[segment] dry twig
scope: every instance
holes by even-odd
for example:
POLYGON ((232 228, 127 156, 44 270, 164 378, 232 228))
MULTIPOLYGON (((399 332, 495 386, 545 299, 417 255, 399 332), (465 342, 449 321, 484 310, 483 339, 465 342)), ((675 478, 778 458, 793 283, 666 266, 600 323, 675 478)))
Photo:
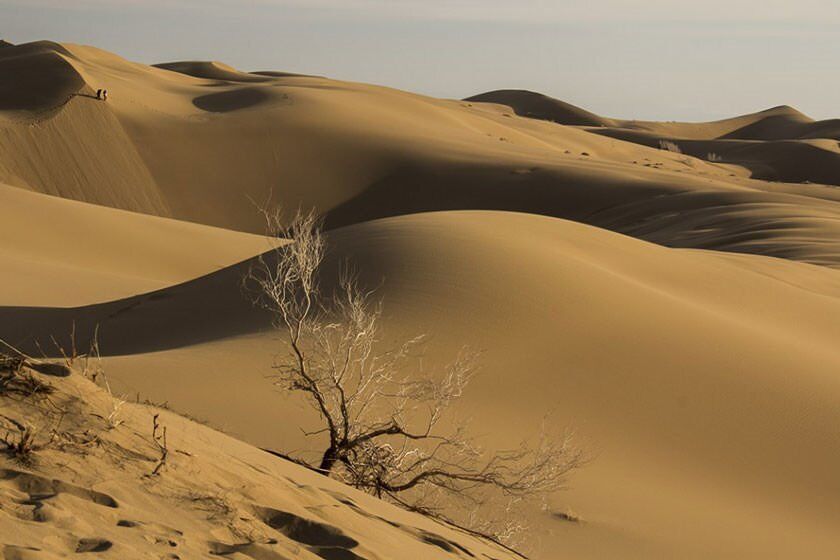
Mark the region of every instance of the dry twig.
POLYGON ((160 455, 151 474, 153 476, 157 476, 166 465, 169 451, 167 441, 167 431, 165 426, 161 427, 158 420, 159 418, 159 414, 154 414, 153 419, 153 423, 152 440, 159 451, 160 455))

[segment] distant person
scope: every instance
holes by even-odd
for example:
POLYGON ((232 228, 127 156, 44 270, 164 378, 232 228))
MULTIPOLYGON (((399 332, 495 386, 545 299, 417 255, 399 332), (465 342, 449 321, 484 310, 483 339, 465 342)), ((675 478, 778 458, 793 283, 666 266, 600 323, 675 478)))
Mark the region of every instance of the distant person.
POLYGON ((103 90, 101 88, 96 91, 96 98, 98 99, 102 99, 102 92, 103 90))
POLYGON ((102 91, 102 98, 103 100, 107 100, 107 91, 108 90, 104 89, 102 91))

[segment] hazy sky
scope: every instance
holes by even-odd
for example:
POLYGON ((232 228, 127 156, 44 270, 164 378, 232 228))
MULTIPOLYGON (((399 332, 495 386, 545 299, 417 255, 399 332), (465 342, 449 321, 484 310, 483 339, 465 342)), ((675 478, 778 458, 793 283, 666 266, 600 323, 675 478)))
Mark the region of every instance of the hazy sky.
POLYGON ((510 0, 0 0, 0 33, 11 42, 45 39, 94 45, 143 63, 189 59, 220 60, 244 70, 285 70, 381 84, 442 97, 463 97, 492 89, 519 88, 539 91, 608 116, 670 120, 706 120, 788 103, 817 118, 840 117, 840 0, 510 0))

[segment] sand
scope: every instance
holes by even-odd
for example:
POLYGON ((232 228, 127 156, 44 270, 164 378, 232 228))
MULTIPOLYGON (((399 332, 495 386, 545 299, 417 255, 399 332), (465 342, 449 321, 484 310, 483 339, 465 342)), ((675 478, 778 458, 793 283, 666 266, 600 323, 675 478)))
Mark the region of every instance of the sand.
POLYGON ((54 389, 47 397, 4 398, 2 425, 14 432, 15 424, 35 426, 39 431, 33 453, 0 464, 0 551, 5 559, 55 559, 85 553, 100 558, 209 558, 218 557, 269 559, 388 558, 397 551, 407 557, 444 559, 454 557, 515 558, 508 551, 417 515, 402 510, 173 413, 151 406, 119 401, 76 370, 70 377, 56 379, 33 373, 54 389), (58 438, 48 440, 49 432, 56 429, 57 407, 63 410, 58 438), (165 448, 161 436, 166 429, 165 448))
POLYGON ((242 261, 269 248, 269 240, 262 236, 240 233, 196 224, 118 210, 35 193, 0 184, 0 252, 4 265, 4 305, 52 306, 67 307, 112 300, 177 284, 242 261))
MULTIPOLYGON (((380 286, 389 337, 429 332, 428 361, 444 362, 464 343, 482 349, 482 369, 459 413, 473 417, 489 447, 514 443, 547 413, 558 430, 570 425, 593 458, 542 511, 532 511, 534 558, 835 558, 839 553, 840 487, 836 481, 840 351, 840 168, 835 121, 816 122, 787 106, 713 123, 647 123, 603 117, 539 94, 502 89, 462 101, 435 99, 377 86, 280 73, 247 73, 214 61, 139 65, 91 47, 43 43, 0 49, 0 66, 23 64, 58 74, 37 100, 20 99, 9 84, 0 84, 0 181, 4 300, 0 301, 0 337, 29 352, 51 351, 51 336, 66 348, 71 330, 82 348, 97 326, 113 393, 161 402, 228 432, 229 437, 167 415, 183 449, 194 449, 208 485, 272 485, 272 509, 338 512, 321 518, 361 543, 354 551, 364 558, 392 558, 397 546, 420 547, 413 557, 464 557, 458 548, 427 547, 416 533, 380 537, 374 516, 408 515, 368 499, 358 510, 331 503, 323 491, 354 493, 315 476, 313 498, 287 481, 312 475, 247 445, 282 450, 316 448, 299 430, 317 422, 299 403, 273 391, 267 376, 278 345, 269 317, 251 305, 240 288, 249 260, 267 249, 254 200, 315 208, 325 216, 330 250, 325 277, 345 258, 355 263, 365 284, 380 286), (268 482, 230 457, 247 457, 288 482, 268 482), (77 82, 80 92, 108 87, 109 101, 69 95, 77 82), (658 149, 660 139, 678 143, 682 153, 658 149), (559 515, 569 510, 582 522, 570 522, 559 515)), ((205 520, 172 508, 166 526, 194 524, 202 542, 234 542, 208 532, 205 520)), ((121 474, 117 484, 142 514, 139 485, 121 474)), ((35 526, 0 517, 22 534, 45 539, 35 526)), ((234 495, 238 506, 256 516, 251 490, 234 495)), ((78 506, 80 520, 97 527, 95 514, 78 506)), ((175 464, 169 477, 184 477, 191 467, 175 464)), ((57 477, 48 461, 37 476, 57 477)), ((272 533, 288 556, 293 544, 272 533)), ((111 531, 96 537, 124 543, 111 531)), ((42 548, 60 554, 51 540, 42 548)), ((254 550, 241 554, 274 558, 254 550)))

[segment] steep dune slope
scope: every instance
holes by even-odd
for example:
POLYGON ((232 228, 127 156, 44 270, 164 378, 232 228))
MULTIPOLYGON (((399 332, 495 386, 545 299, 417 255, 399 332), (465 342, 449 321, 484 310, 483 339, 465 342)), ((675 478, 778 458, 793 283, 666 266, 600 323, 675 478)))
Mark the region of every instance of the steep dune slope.
POLYGON ((0 181, 47 194, 161 216, 171 216, 169 206, 139 155, 134 144, 126 135, 121 125, 105 104, 91 97, 73 96, 56 115, 41 121, 22 123, 0 121, 0 142, 3 146, 3 155, 0 159, 0 181))
MULTIPOLYGON (((519 214, 478 212, 454 212, 399 217, 341 229, 331 234, 331 263, 350 256, 371 285, 383 280, 390 333, 432 332, 431 360, 443 360, 465 342, 484 349, 484 371, 475 384, 466 409, 495 446, 510 443, 551 408, 555 425, 574 425, 597 459, 574 479, 572 492, 555 497, 555 508, 569 506, 586 520, 574 526, 535 512, 537 522, 552 532, 541 557, 551 558, 563 552, 575 558, 737 558, 788 555, 807 549, 813 558, 833 558, 840 550, 833 528, 840 519, 840 491, 834 475, 840 463, 833 441, 840 390, 835 376, 840 360, 835 342, 840 334, 840 276, 831 269, 768 258, 668 249, 572 222, 519 214)), ((75 310, 3 308, 1 325, 18 324, 31 334, 61 331, 75 318, 79 333, 98 323, 105 352, 154 352, 107 359, 108 370, 121 387, 210 420, 259 445, 285 449, 306 449, 297 427, 315 421, 271 391, 265 377, 277 347, 264 316, 254 310, 239 291, 240 266, 147 296, 75 310), (236 374, 235 399, 230 394, 231 372, 236 374)), ((0 336, 13 337, 22 331, 6 326, 0 336)))
POLYGON ((66 59, 67 50, 59 44, 46 41, 41 41, 20 46, 16 46, 6 43, 0 48, 0 111, 42 110, 54 108, 66 102, 71 95, 84 87, 84 80, 66 59))

